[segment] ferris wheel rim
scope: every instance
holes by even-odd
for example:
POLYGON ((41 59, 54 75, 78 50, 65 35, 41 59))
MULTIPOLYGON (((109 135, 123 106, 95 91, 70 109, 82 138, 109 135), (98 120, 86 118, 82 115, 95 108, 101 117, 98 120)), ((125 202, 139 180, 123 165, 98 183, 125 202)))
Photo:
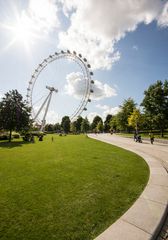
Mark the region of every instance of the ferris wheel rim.
MULTIPOLYGON (((71 52, 69 50, 65 51, 61 50, 60 52, 56 52, 52 55, 50 55, 42 61, 34 71, 29 82, 29 84, 27 90, 27 102, 30 106, 32 110, 31 115, 32 113, 32 119, 35 115, 35 111, 34 111, 32 98, 33 92, 34 87, 37 80, 42 71, 51 63, 60 59, 69 59, 77 63, 80 68, 82 72, 83 78, 85 81, 86 86, 85 91, 80 101, 80 102, 71 115, 69 116, 71 121, 72 121, 77 117, 84 111, 88 109, 86 107, 89 101, 90 103, 91 101, 90 97, 93 92, 92 85, 94 82, 92 78, 93 73, 91 69, 91 65, 87 62, 87 59, 82 57, 82 54, 77 54, 75 51, 71 52)), ((40 123, 40 120, 36 119, 36 122, 40 123)))

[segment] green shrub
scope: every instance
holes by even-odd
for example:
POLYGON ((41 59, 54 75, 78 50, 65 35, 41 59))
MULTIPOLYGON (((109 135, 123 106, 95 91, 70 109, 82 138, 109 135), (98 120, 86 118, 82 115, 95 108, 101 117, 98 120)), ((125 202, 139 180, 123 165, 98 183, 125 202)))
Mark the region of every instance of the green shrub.
POLYGON ((9 139, 9 135, 7 134, 1 134, 0 136, 0 140, 8 140, 9 139))
POLYGON ((18 139, 20 138, 20 134, 18 133, 13 133, 12 136, 13 138, 18 139))
POLYGON ((30 142, 32 137, 32 134, 31 133, 27 133, 23 136, 23 140, 26 142, 30 142))

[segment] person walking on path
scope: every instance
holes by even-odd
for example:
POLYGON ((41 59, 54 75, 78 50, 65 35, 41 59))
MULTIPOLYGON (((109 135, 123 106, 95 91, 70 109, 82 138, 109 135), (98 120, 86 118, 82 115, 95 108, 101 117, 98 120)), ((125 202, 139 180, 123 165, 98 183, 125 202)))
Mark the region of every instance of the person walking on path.
POLYGON ((154 140, 154 135, 151 131, 149 134, 151 144, 153 144, 154 140))
POLYGON ((135 130, 134 135, 134 141, 137 141, 137 132, 135 130))

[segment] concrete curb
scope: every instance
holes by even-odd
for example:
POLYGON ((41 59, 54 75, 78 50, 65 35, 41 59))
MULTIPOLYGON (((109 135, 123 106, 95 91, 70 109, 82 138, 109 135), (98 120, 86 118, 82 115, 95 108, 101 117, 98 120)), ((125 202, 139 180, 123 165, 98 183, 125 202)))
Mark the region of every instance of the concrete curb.
POLYGON ((168 211, 168 176, 167 172, 160 162, 156 159, 145 153, 131 147, 126 146, 122 146, 111 142, 108 138, 102 138, 93 134, 87 136, 94 139, 102 141, 121 147, 125 149, 133 152, 139 155, 144 158, 148 165, 150 170, 150 175, 149 180, 145 189, 137 200, 127 212, 119 219, 95 239, 96 240, 143 240, 150 240, 156 239, 165 219, 166 215, 168 211))

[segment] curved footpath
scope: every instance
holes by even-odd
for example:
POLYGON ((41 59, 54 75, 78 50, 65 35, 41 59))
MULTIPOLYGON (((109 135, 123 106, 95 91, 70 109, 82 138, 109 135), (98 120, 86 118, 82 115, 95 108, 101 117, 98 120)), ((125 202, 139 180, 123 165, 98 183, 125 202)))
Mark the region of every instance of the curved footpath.
POLYGON ((143 141, 143 143, 137 143, 130 139, 118 136, 114 134, 113 135, 107 134, 89 134, 88 136, 95 139, 118 146, 125 149, 132 151, 143 157, 149 166, 150 170, 150 175, 149 180, 145 189, 140 196, 128 211, 119 219, 94 240, 144 240, 165 239, 157 236, 159 233, 165 221, 167 215, 168 205, 168 144, 160 143, 155 143, 152 145, 147 141, 143 141))

